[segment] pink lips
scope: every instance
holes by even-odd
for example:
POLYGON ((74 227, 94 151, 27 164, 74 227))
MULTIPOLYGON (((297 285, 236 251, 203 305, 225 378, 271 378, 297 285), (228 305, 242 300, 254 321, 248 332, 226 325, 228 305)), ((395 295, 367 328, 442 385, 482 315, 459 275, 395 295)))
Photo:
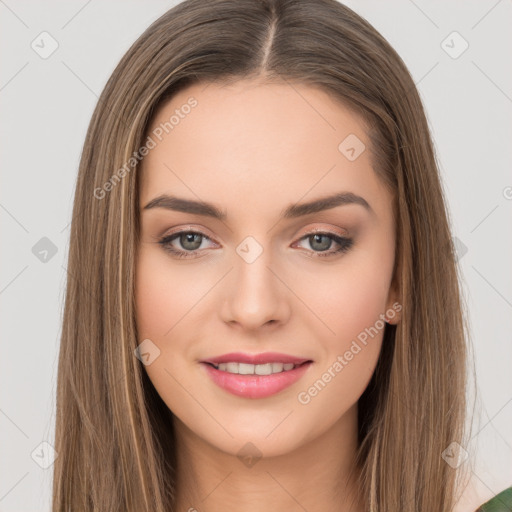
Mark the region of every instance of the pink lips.
POLYGON ((201 365, 216 385, 235 395, 247 398, 264 398, 275 394, 290 386, 301 378, 312 364, 311 360, 278 353, 267 352, 262 354, 253 355, 238 353, 231 353, 201 361, 201 365), (290 370, 268 375, 241 375, 219 370, 212 365, 227 362, 236 362, 252 364, 263 364, 272 362, 289 363, 300 365, 290 370))

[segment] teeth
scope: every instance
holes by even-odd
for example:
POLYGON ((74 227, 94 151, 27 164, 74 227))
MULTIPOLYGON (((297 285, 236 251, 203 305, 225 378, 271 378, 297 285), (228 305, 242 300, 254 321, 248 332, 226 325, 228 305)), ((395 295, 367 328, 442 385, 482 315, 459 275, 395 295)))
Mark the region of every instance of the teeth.
POLYGON ((219 363, 218 365, 214 365, 218 370, 236 374, 246 375, 250 375, 254 374, 259 375, 268 375, 284 371, 288 371, 299 365, 296 365, 292 363, 281 363, 251 364, 243 363, 229 362, 227 363, 219 363))

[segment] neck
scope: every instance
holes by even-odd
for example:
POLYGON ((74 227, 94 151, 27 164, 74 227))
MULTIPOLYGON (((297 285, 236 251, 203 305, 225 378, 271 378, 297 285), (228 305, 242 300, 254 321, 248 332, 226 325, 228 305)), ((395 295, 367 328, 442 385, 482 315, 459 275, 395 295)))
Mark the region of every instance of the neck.
MULTIPOLYGON (((240 447, 231 453, 220 450, 197 436, 175 417, 177 448, 178 480, 176 498, 176 511, 207 512, 239 510, 246 512, 264 511, 269 512, 284 510, 305 512, 325 511, 348 512, 363 512, 364 508, 358 485, 359 470, 355 465, 357 442, 357 403, 328 430, 305 442, 292 451, 278 456, 244 459, 239 455, 240 447)), ((252 448, 246 447, 246 452, 250 453, 252 448)))

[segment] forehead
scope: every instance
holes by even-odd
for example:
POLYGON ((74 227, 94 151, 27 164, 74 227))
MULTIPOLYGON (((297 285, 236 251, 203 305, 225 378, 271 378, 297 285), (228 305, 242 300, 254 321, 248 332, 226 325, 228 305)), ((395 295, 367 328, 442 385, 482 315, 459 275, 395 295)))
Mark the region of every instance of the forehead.
POLYGON ((216 202, 223 209, 262 213, 272 204, 277 213, 285 205, 341 191, 349 191, 364 197, 370 202, 378 203, 389 198, 372 168, 369 142, 363 121, 358 115, 323 90, 311 86, 287 83, 264 83, 246 80, 227 85, 199 83, 181 91, 159 109, 147 133, 156 144, 144 158, 141 171, 141 207, 158 195, 167 194, 216 202))

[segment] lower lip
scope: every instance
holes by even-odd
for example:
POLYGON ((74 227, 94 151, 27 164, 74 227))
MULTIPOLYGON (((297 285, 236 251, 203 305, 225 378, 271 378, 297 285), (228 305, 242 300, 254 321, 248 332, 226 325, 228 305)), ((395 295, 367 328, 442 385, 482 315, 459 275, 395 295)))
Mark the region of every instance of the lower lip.
POLYGON ((290 386, 300 379, 312 364, 312 362, 307 362, 291 370, 269 375, 242 375, 221 371, 206 363, 200 363, 206 370, 211 379, 220 387, 235 395, 247 398, 264 398, 275 394, 290 386))

